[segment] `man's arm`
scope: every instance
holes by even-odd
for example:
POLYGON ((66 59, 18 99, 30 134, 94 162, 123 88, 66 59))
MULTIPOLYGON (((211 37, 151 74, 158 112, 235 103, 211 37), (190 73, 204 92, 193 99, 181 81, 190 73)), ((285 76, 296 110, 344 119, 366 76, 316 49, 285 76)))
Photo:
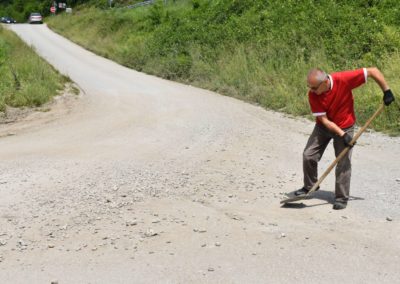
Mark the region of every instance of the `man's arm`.
POLYGON ((372 68, 367 68, 367 76, 373 78, 375 82, 379 85, 383 92, 388 90, 390 89, 383 75, 378 68, 374 67, 370 67, 372 68))
POLYGON ((343 130, 336 124, 330 120, 328 119, 326 115, 322 115, 317 117, 318 119, 328 130, 342 138, 343 141, 346 146, 351 147, 354 145, 350 143, 352 141, 352 137, 343 130))
POLYGON ((317 117, 320 122, 331 132, 335 134, 336 134, 341 137, 342 136, 345 134, 345 131, 344 131, 336 124, 330 120, 328 119, 326 115, 322 115, 317 117))
POLYGON ((395 100, 393 94, 388 85, 383 75, 378 68, 374 67, 370 67, 372 68, 367 68, 367 76, 373 78, 375 82, 379 85, 382 90, 384 94, 383 99, 385 105, 387 106, 389 105, 395 100))

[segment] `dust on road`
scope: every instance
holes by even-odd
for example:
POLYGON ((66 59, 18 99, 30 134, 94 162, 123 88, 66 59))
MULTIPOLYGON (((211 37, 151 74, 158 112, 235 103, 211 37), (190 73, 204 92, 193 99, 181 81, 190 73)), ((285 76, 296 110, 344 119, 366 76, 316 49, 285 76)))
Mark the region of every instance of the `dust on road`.
MULTIPOLYGON (((298 188, 302 184, 301 153, 314 123, 301 119, 295 119, 207 91, 139 73, 97 56, 53 33, 45 26, 16 25, 11 28, 63 74, 68 75, 84 92, 68 111, 29 128, 19 128, 0 139, 0 278, 9 283, 42 283, 56 280, 60 283, 152 283, 156 282, 189 283, 285 283, 295 281, 311 283, 363 282, 368 283, 395 283, 400 277, 398 268, 400 249, 398 244, 400 208, 399 138, 392 138, 372 132, 362 135, 353 153, 352 199, 346 210, 338 212, 331 209, 334 183, 333 177, 328 177, 315 199, 304 201, 305 207, 281 208, 279 203, 284 193, 298 188)), ((333 160, 333 151, 330 147, 321 163, 321 171, 333 160)))

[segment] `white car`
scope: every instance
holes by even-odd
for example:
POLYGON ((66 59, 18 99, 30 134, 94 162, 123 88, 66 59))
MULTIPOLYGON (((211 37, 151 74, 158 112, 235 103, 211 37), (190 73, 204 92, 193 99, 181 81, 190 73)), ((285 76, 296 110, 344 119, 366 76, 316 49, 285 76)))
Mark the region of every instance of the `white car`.
POLYGON ((43 19, 41 14, 39 13, 31 13, 29 17, 29 18, 28 22, 31 24, 37 23, 41 24, 43 23, 43 19))

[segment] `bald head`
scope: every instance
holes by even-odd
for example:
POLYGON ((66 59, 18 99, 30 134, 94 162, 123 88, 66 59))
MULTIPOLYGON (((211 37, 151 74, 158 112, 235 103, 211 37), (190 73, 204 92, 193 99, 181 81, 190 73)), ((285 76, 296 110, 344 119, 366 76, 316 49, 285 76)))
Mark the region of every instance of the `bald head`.
POLYGON ((324 71, 318 68, 314 68, 309 71, 307 78, 307 85, 310 90, 311 91, 318 95, 319 95, 329 90, 329 85, 330 87, 328 76, 324 71))
POLYGON ((307 79, 308 82, 319 83, 323 82, 327 78, 327 74, 322 70, 318 68, 313 68, 315 69, 311 69, 308 74, 307 79))

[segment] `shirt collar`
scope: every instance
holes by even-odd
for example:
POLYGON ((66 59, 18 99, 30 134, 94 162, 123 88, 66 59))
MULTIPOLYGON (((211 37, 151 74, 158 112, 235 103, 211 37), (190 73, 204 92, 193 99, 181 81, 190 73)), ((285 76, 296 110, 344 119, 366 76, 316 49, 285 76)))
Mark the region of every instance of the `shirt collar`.
POLYGON ((330 90, 334 89, 333 88, 333 85, 334 83, 331 75, 328 75, 328 77, 330 81, 330 90))

